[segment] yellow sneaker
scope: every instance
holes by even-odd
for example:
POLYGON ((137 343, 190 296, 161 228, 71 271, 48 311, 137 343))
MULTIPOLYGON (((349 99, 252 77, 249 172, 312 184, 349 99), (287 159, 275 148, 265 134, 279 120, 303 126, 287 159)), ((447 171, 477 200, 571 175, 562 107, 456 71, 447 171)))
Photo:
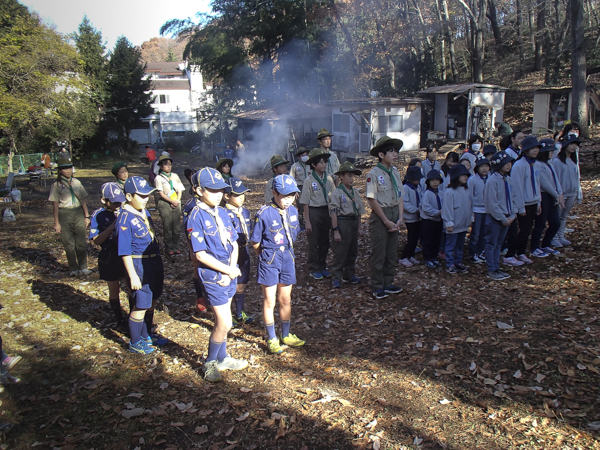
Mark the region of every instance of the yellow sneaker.
POLYGON ((267 341, 267 345, 269 353, 274 354, 279 354, 283 352, 283 350, 280 345, 279 339, 276 337, 267 341))
POLYGON ((282 338, 282 342, 290 347, 300 347, 304 345, 306 341, 299 339, 296 335, 292 334, 290 334, 286 337, 282 338))

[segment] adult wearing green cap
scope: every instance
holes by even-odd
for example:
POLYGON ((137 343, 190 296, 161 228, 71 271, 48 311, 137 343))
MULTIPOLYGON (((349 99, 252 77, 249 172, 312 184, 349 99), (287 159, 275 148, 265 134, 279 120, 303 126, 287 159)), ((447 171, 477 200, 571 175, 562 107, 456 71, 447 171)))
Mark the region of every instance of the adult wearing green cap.
POLYGON ((111 171, 114 176, 116 177, 116 181, 122 190, 125 182, 128 178, 128 170, 126 162, 117 162, 113 167, 111 171))
MULTIPOLYGON (((325 128, 321 128, 317 136, 317 139, 320 145, 320 148, 331 155, 327 163, 327 167, 326 169, 327 173, 333 176, 339 170, 340 164, 339 160, 335 152, 330 151, 332 140, 333 135, 325 128)), ((337 175, 335 178, 337 179, 337 175)))
POLYGON ((287 165, 290 162, 281 155, 277 154, 271 157, 270 162, 273 173, 273 177, 268 181, 265 187, 264 198, 264 204, 269 205, 273 196, 272 192, 273 186, 273 181, 276 176, 285 174, 287 171, 287 165))
POLYGON ((371 250, 371 275, 373 294, 378 300, 384 298, 391 294, 399 293, 402 289, 393 284, 397 257, 398 230, 403 219, 403 205, 401 187, 401 178, 394 164, 398 153, 403 144, 401 140, 384 136, 377 140, 376 145, 371 149, 370 154, 378 158, 379 162, 367 175, 367 187, 366 194, 372 213, 370 218, 371 250))

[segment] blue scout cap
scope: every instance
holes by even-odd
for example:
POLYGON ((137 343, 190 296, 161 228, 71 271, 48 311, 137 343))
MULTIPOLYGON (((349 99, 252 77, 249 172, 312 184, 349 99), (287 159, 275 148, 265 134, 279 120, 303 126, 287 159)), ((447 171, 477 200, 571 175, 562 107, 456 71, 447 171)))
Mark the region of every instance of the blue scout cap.
POLYGON ((148 195, 157 190, 149 184, 143 177, 137 176, 132 176, 126 180, 124 186, 124 190, 126 194, 133 194, 148 195))
POLYGON ((427 174, 426 180, 438 179, 442 181, 444 180, 444 179, 440 171, 435 169, 431 169, 427 174))
POLYGON ((422 179, 423 177, 422 171, 416 166, 411 166, 407 168, 407 171, 405 177, 405 181, 416 181, 422 179))
POLYGON ((484 164, 488 164, 491 168, 491 164, 488 158, 483 156, 481 157, 476 159, 475 167, 478 167, 484 164))
POLYGON ((509 154, 504 151, 500 151, 493 155, 492 159, 491 160, 492 168, 495 172, 496 171, 500 170, 502 167, 510 162, 512 162, 515 160, 509 154))
POLYGON ((449 173, 451 178, 449 179, 454 180, 458 178, 463 175, 465 175, 470 176, 471 174, 469 170, 462 164, 458 164, 451 168, 449 173))
POLYGON ((203 188, 216 189, 214 190, 225 189, 230 186, 224 181, 220 172, 213 168, 205 167, 195 174, 193 180, 196 175, 198 179, 198 185, 203 188))
POLYGON ((101 194, 103 198, 113 203, 122 203, 126 201, 125 195, 120 186, 116 183, 112 182, 109 182, 102 185, 101 190, 101 194))
POLYGON ((279 175, 274 178, 272 186, 275 191, 282 195, 288 195, 296 192, 300 192, 297 186, 297 184, 294 178, 287 174, 282 174, 284 175, 279 175))
POLYGON ((556 150, 557 150, 553 139, 544 139, 540 140, 540 152, 552 152, 556 150))
POLYGON ((535 136, 526 136, 521 143, 521 151, 522 153, 536 147, 540 147, 540 143, 535 136))
POLYGON ((250 191, 250 189, 244 186, 242 181, 237 178, 233 177, 228 180, 229 186, 225 189, 224 193, 232 193, 236 195, 240 195, 250 191))

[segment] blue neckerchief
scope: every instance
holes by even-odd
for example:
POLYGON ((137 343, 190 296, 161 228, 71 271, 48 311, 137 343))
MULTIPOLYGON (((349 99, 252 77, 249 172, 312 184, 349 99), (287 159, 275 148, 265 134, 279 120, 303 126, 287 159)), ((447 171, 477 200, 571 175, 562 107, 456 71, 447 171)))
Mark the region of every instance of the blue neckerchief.
POLYGON ((438 194, 439 190, 440 189, 437 189, 435 190, 429 187, 427 189, 433 192, 436 196, 437 203, 438 207, 438 210, 440 210, 442 209, 441 200, 438 194))
POLYGON ((420 197, 418 191, 418 187, 420 186, 416 185, 416 186, 409 182, 408 182, 404 184, 408 185, 414 192, 415 192, 417 205, 415 206, 419 207, 420 203, 420 197))
POLYGON ((479 178, 484 182, 484 186, 486 184, 489 177, 489 174, 488 176, 487 174, 485 178, 481 177, 482 176, 478 174, 479 178))
POLYGON ((532 188, 534 196, 535 195, 537 195, 535 184, 535 172, 533 166, 534 168, 535 159, 531 160, 527 156, 523 155, 523 158, 527 161, 530 166, 530 171, 532 188))
POLYGON ((554 171, 552 165, 547 162, 546 163, 546 164, 549 168, 552 174, 555 185, 555 186, 558 190, 558 184, 556 176, 554 171))
POLYGON ((512 215, 512 209, 511 194, 510 187, 507 180, 507 176, 505 174, 504 176, 497 172, 494 173, 498 175, 498 176, 502 178, 504 182, 505 192, 506 201, 506 205, 509 216, 512 215))

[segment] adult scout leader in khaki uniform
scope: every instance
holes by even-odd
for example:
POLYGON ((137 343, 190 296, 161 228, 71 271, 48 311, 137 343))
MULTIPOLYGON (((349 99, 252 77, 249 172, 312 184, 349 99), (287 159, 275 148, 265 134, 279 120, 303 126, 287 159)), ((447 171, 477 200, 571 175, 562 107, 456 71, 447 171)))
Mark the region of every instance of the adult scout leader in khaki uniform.
MULTIPOLYGON (((340 164, 339 160, 336 153, 330 150, 331 147, 333 134, 331 134, 326 128, 321 128, 317 136, 321 149, 331 155, 327 163, 327 173, 333 176, 339 170, 340 164)), ((338 179, 335 176, 334 179, 338 179)))

